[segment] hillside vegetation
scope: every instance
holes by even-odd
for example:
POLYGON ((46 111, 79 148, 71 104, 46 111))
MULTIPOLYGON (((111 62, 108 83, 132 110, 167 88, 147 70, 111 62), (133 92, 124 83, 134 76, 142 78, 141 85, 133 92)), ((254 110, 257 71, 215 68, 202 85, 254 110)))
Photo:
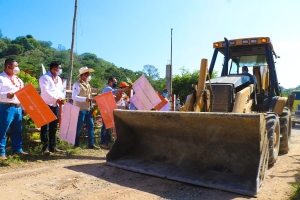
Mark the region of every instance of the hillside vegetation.
MULTIPOLYGON (((61 61, 63 72, 61 76, 67 78, 69 77, 70 49, 66 50, 63 46, 59 45, 57 49, 52 47, 51 41, 37 41, 32 35, 20 36, 15 39, 0 36, 0 65, 4 67, 4 60, 7 58, 13 58, 18 61, 20 69, 38 79, 42 74, 42 69, 41 65, 44 64, 46 70, 49 70, 49 63, 54 60, 61 61)), ((134 71, 120 67, 118 67, 114 64, 97 57, 95 54, 87 52, 80 55, 74 53, 73 69, 72 78, 72 83, 78 79, 78 71, 80 67, 87 66, 95 70, 90 83, 94 88, 102 88, 106 85, 108 77, 112 76, 116 77, 118 81, 127 81, 127 77, 133 81, 143 74, 143 66, 141 66, 141 71, 134 71)), ((155 76, 155 67, 150 65, 150 70, 147 74, 148 79, 158 91, 163 89, 164 85, 160 86, 163 80, 158 76, 155 76)))
MULTIPOLYGON (((32 35, 20 36, 14 39, 11 39, 3 36, 0 28, 0 66, 4 66, 4 60, 7 58, 13 58, 17 60, 20 68, 23 72, 20 77, 25 79, 25 83, 31 83, 37 87, 38 85, 37 79, 42 75, 42 68, 41 66, 43 63, 47 71, 50 62, 56 60, 62 63, 63 72, 61 77, 69 78, 70 60, 70 49, 67 49, 61 45, 56 48, 52 47, 52 41, 46 41, 36 40, 32 35)), ((80 67, 87 66, 94 69, 95 71, 92 75, 92 79, 90 83, 93 88, 97 88, 101 91, 105 86, 109 77, 113 76, 117 78, 118 82, 125 81, 129 79, 133 82, 143 74, 145 75, 155 90, 160 92, 165 88, 166 82, 165 78, 161 78, 157 68, 152 65, 147 65, 141 66, 141 71, 134 71, 117 66, 113 63, 107 61, 90 52, 79 54, 74 53, 72 80, 73 84, 78 78, 78 71, 80 67)), ((184 101, 186 96, 190 93, 191 85, 197 83, 199 74, 199 71, 190 72, 184 67, 180 68, 181 74, 173 76, 172 86, 173 88, 173 93, 179 95, 181 100, 184 101)), ((295 88, 290 88, 288 89, 282 88, 283 96, 288 96, 292 90, 299 89, 300 91, 300 85, 295 88)), ((212 78, 216 76, 218 72, 213 72, 212 78)))
MULTIPOLYGON (((61 45, 56 48, 52 47, 52 41, 46 41, 36 40, 32 35, 20 36, 14 39, 11 39, 3 36, 0 28, 0 66, 4 66, 4 60, 7 58, 13 58, 17 60, 20 68, 23 72, 19 75, 24 81, 26 83, 31 83, 38 88, 38 79, 42 74, 42 63, 48 71, 49 69, 49 62, 56 60, 61 62, 63 72, 61 77, 69 78, 70 58, 70 49, 67 49, 61 45)), ((165 78, 160 77, 158 70, 155 66, 147 64, 141 67, 141 71, 134 71, 120 67, 118 67, 113 63, 107 61, 90 52, 79 54, 74 53, 72 80, 73 84, 78 78, 78 71, 80 67, 87 66, 94 69, 95 71, 92 75, 92 79, 90 83, 93 88, 97 88, 101 91, 107 83, 107 79, 111 76, 117 77, 118 82, 124 81, 127 82, 129 78, 133 82, 143 74, 145 75, 155 90, 161 92, 165 88, 166 82, 165 78)), ((191 85, 198 82, 199 71, 189 72, 185 67, 181 67, 181 75, 175 75, 172 82, 173 86, 173 93, 180 96, 181 100, 185 100, 185 97, 189 94, 191 85)))

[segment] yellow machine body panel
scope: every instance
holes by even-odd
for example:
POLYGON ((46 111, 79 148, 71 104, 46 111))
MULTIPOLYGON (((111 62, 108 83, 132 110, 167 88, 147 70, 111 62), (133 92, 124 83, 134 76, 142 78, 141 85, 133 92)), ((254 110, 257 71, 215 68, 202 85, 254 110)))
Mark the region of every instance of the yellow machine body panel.
POLYGON ((300 123, 300 91, 298 90, 296 90, 291 92, 293 93, 291 94, 295 95, 294 100, 292 106, 292 121, 293 127, 295 127, 296 123, 300 123))
POLYGON ((287 97, 279 97, 277 101, 276 102, 275 106, 273 110, 273 112, 278 113, 276 114, 281 115, 284 107, 286 106, 286 103, 288 99, 287 97))
POLYGON ((254 85, 252 83, 251 85, 245 88, 236 94, 236 98, 233 109, 232 113, 250 113, 253 103, 253 99, 250 98, 250 96, 252 93, 254 89, 254 85))
POLYGON ((295 112, 296 110, 300 110, 300 109, 298 109, 297 105, 300 105, 300 91, 295 91, 297 90, 291 92, 296 95, 293 105, 293 107, 292 111, 295 112))

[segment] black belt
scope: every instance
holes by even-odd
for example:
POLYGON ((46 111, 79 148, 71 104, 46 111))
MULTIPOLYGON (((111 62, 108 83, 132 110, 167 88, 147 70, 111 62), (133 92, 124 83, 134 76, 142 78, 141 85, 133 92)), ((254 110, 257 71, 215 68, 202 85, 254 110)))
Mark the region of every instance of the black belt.
POLYGON ((17 108, 21 107, 21 104, 8 103, 4 102, 0 102, 0 104, 2 104, 10 106, 10 107, 13 106, 17 108))

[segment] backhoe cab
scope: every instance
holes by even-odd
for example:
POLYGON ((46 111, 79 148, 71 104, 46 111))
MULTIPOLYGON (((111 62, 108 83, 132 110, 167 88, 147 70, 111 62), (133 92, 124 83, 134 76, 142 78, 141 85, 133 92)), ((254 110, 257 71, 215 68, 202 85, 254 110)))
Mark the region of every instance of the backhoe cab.
MULTIPOLYGON (((242 67, 246 65, 249 69, 249 73, 253 74, 257 81, 252 96, 253 102, 251 111, 265 112, 266 111, 274 111, 278 114, 282 113, 283 108, 282 106, 275 111, 274 108, 278 99, 281 95, 280 89, 275 68, 275 64, 274 60, 277 56, 273 48, 270 38, 266 37, 260 37, 256 38, 248 38, 232 40, 227 40, 213 43, 214 52, 209 69, 209 74, 212 74, 218 54, 221 53, 224 58, 223 66, 221 74, 221 77, 211 80, 213 85, 231 84, 232 88, 232 94, 235 94, 242 90, 250 84, 254 84, 249 76, 242 74, 242 67)), ((234 95, 229 103, 228 101, 228 110, 220 110, 218 104, 218 98, 214 98, 215 108, 213 111, 232 112, 231 108, 233 108, 234 100, 234 95)), ((281 100, 285 103, 286 99, 281 100)), ((244 111, 242 108, 239 112, 244 111)))

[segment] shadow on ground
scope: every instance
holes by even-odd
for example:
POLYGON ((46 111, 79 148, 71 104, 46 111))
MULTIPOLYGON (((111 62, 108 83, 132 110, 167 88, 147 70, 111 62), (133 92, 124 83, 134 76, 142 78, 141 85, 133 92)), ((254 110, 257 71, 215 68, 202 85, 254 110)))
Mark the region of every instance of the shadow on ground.
MULTIPOLYGON (((5 160, 1 160, 0 163, 0 167, 5 167, 10 166, 10 164, 21 162, 27 163, 30 162, 41 162, 59 160, 69 160, 73 159, 84 160, 94 160, 98 161, 105 160, 105 156, 100 153, 99 152, 99 156, 89 155, 77 155, 71 154, 73 155, 69 155, 66 153, 55 153, 49 156, 39 154, 19 155, 8 155, 7 157, 8 159, 4 161, 5 160)), ((96 154, 98 153, 94 153, 92 154, 96 154)))
POLYGON ((108 166, 103 163, 97 164, 86 164, 74 166, 70 166, 66 167, 67 169, 87 174, 98 178, 105 181, 125 187, 141 191, 148 193, 153 194, 162 198, 169 199, 201 199, 205 200, 212 199, 220 199, 224 200, 238 198, 251 199, 251 197, 241 195, 203 187, 188 184, 151 176, 128 171, 114 167, 108 166))

